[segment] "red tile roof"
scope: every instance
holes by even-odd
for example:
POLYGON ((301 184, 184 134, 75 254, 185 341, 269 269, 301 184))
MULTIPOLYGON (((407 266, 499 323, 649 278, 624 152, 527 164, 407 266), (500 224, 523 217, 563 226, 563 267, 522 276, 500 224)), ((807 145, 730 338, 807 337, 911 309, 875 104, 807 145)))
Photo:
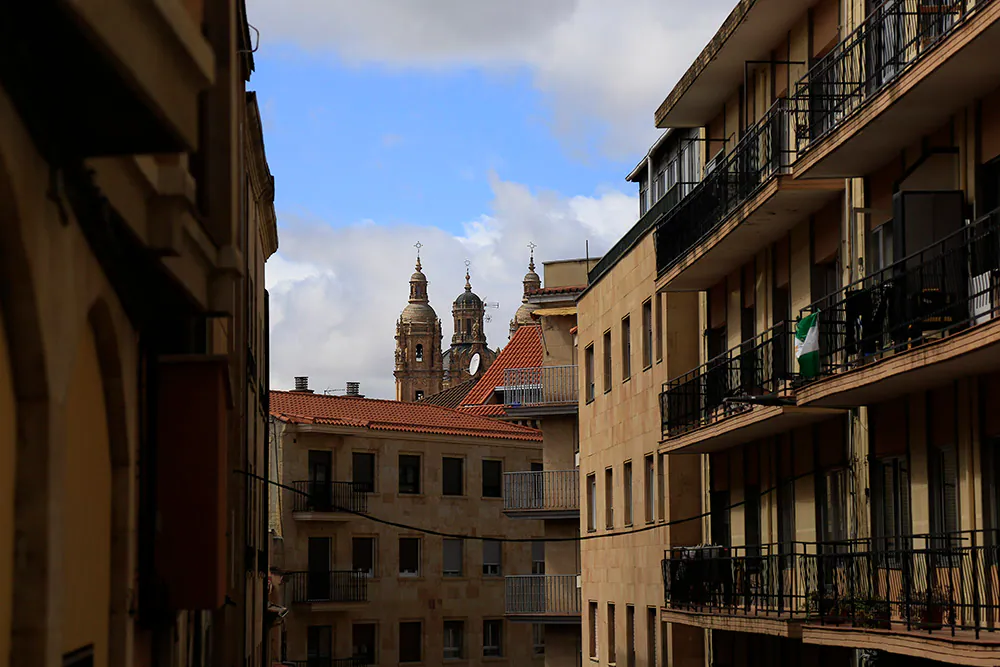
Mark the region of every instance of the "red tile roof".
POLYGON ((534 325, 521 326, 490 366, 476 385, 465 398, 463 406, 485 404, 491 396, 496 388, 504 384, 504 370, 509 369, 541 367, 543 359, 543 351, 540 326, 534 325))
POLYGON ((438 434, 538 442, 542 440, 541 431, 477 415, 429 404, 338 396, 286 391, 270 391, 270 414, 289 423, 347 426, 375 430, 438 434))
POLYGON ((581 292, 586 289, 587 285, 578 285, 574 286, 548 287, 535 289, 528 292, 528 296, 537 295, 546 295, 567 294, 577 292, 581 292))
POLYGON ((470 414, 491 417, 502 417, 506 415, 505 405, 501 404, 481 404, 477 405, 465 405, 460 407, 459 410, 470 414))

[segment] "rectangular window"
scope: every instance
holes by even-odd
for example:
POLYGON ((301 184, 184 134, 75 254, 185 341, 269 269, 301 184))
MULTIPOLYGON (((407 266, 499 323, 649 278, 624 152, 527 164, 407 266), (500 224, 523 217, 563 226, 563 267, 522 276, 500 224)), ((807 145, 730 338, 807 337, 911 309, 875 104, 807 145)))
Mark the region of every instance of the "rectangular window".
POLYGON ((655 521, 655 513, 654 509, 655 503, 655 479, 654 458, 653 454, 647 454, 644 459, 645 481, 645 502, 645 519, 646 523, 651 523, 655 521))
POLYGON ((533 651, 533 655, 537 656, 541 656, 545 654, 545 642, 544 625, 536 623, 532 625, 533 651))
POLYGON ((627 660, 627 667, 635 667, 636 662, 635 639, 635 607, 627 604, 626 608, 627 660))
POLYGON ((592 660, 599 660, 598 649, 598 605, 596 601, 589 601, 589 653, 592 660))
POLYGON ((545 541, 537 541, 531 543, 532 569, 532 574, 537 575, 541 575, 545 574, 545 541))
POLYGON ((655 339, 656 361, 659 362, 663 359, 663 309, 662 310, 663 296, 657 293, 655 296, 656 303, 655 314, 655 339))
POLYGON ((665 454, 659 454, 657 463, 658 491, 658 514, 660 521, 666 521, 665 502, 666 493, 665 476, 665 454))
POLYGON ((595 531, 597 523, 596 484, 596 474, 590 474, 587 478, 587 525, 588 531, 595 531))
POLYGON ((604 332, 603 341, 604 385, 604 392, 606 393, 610 391, 612 387, 612 341, 611 330, 604 332))
POLYGON ((622 320, 621 330, 622 374, 622 378, 623 382, 629 379, 631 375, 631 337, 630 316, 625 316, 622 320))
POLYGON ((646 662, 649 667, 656 667, 656 636, 657 610, 653 607, 647 608, 646 651, 646 662))
POLYGON ((652 300, 647 300, 642 305, 642 361, 644 369, 652 366, 653 344, 653 330, 652 307, 652 300))
POLYGON ((632 465, 632 461, 627 461, 623 467, 623 481, 624 503, 624 521, 626 526, 631 526, 633 522, 633 505, 632 488, 633 484, 632 465))
POLYGON ((410 537, 401 537, 399 540, 399 576, 415 577, 420 575, 420 538, 410 537))
POLYGON ((501 461, 484 459, 482 462, 482 496, 485 498, 498 498, 502 497, 502 477, 503 467, 501 461))
POLYGON ((398 460, 399 490, 399 494, 418 494, 421 492, 420 467, 421 459, 419 455, 400 454, 398 460))
POLYGON ((608 643, 608 663, 617 663, 616 642, 616 626, 615 607, 614 603, 607 603, 607 621, 608 643))
POLYGON ((462 458, 448 457, 443 457, 442 462, 442 495, 459 496, 464 495, 464 462, 462 458))
POLYGON ((444 623, 444 648, 443 655, 444 659, 462 659, 465 657, 464 652, 464 622, 456 620, 446 621, 444 623))
POLYGON ((498 577, 502 575, 502 543, 495 540, 483 540, 483 576, 498 577))
POLYGON ((464 569, 464 545, 462 540, 446 538, 443 541, 443 575, 447 577, 459 577, 463 575, 464 569))
POLYGON ((605 510, 606 528, 611 530, 614 526, 613 507, 613 472, 611 468, 605 470, 605 510))
POLYGON ((352 626, 352 635, 353 655, 361 665, 372 665, 377 664, 377 626, 373 623, 359 623, 352 626))
POLYGON ((401 663, 420 662, 422 658, 422 623, 419 621, 408 621, 399 623, 399 657, 398 661, 401 663))
POLYGON ((307 628, 307 655, 310 661, 317 661, 332 658, 332 626, 327 625, 317 626, 314 625, 307 628))
POLYGON ((352 569, 357 572, 363 572, 369 577, 374 577, 376 568, 376 541, 374 537, 352 537, 352 569))
POLYGON ((501 657, 503 654, 503 621, 490 619, 483 622, 483 657, 501 657))
POLYGON ((585 366, 586 396, 586 401, 591 403, 595 398, 595 380, 594 357, 594 346, 591 344, 585 348, 585 356, 584 354, 585 366))
POLYGON ((375 492, 375 457, 374 453, 362 452, 353 452, 352 457, 352 462, 353 482, 358 490, 364 492, 375 492))

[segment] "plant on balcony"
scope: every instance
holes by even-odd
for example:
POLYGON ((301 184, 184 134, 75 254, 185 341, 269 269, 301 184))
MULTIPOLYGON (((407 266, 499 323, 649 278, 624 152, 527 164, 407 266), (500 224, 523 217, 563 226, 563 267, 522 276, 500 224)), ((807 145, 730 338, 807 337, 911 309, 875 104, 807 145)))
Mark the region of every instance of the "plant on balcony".
POLYGON ((813 591, 807 596, 806 605, 807 616, 812 617, 818 617, 822 622, 826 623, 839 624, 844 621, 849 617, 848 609, 843 598, 837 597, 827 594, 821 595, 819 591, 813 591))
POLYGON ((912 627, 925 630, 932 630, 939 629, 944 625, 946 616, 949 625, 955 623, 955 611, 954 606, 944 592, 936 588, 919 594, 916 600, 908 604, 907 619, 912 627))
POLYGON ((816 590, 808 595, 806 603, 807 616, 818 618, 824 623, 838 625, 842 623, 849 622, 858 627, 885 629, 889 629, 891 622, 890 606, 888 601, 866 598, 835 597, 828 594, 822 596, 816 590))
POLYGON ((852 600, 853 615, 853 624, 857 627, 880 629, 891 629, 891 615, 889 601, 863 598, 852 600))

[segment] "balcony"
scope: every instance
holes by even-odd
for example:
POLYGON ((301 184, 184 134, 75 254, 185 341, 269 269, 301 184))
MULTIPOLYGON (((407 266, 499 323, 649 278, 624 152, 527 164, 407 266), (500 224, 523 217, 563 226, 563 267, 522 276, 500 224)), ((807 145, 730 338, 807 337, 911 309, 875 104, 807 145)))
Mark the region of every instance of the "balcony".
POLYGON ((663 438, 666 452, 701 453, 722 449, 825 418, 837 412, 832 410, 795 408, 790 389, 795 375, 792 371, 793 326, 786 322, 776 326, 707 362, 701 366, 664 384, 660 397, 663 438))
POLYGON ((575 365, 505 369, 503 393, 505 405, 509 414, 575 414, 578 408, 578 373, 575 365))
POLYGON ((301 604, 308 604, 313 611, 335 611, 368 602, 368 573, 360 571, 342 570, 338 571, 304 571, 287 573, 284 579, 287 589, 291 591, 291 602, 301 604))
POLYGON ((298 481, 293 483, 293 517, 299 520, 346 521, 367 512, 368 488, 364 485, 351 482, 332 482, 298 481))
POLYGON ((289 667, 362 667, 365 665, 374 664, 370 659, 363 657, 343 658, 315 657, 304 660, 287 660, 275 663, 276 666, 289 667))
POLYGON ((790 100, 796 116, 795 129, 801 156, 794 169, 795 177, 820 178, 861 176, 884 164, 888 157, 918 141, 920 137, 942 126, 958 110, 995 88, 1000 72, 1000 59, 993 57, 1000 46, 1000 3, 993 0, 938 0, 934 2, 907 0, 889 0, 872 12, 860 26, 817 62, 797 85, 790 100))
POLYGON ((579 473, 576 469, 556 471, 521 471, 504 473, 504 514, 511 518, 546 519, 579 519, 579 473))
POLYGON ((877 402, 964 376, 988 372, 1000 366, 1000 317, 1000 210, 970 223, 940 240, 832 294, 802 312, 818 312, 819 365, 817 378, 797 390, 797 404, 849 406, 877 402))
POLYGON ((505 614, 511 621, 553 624, 575 624, 580 622, 581 614, 581 593, 578 575, 517 575, 505 577, 505 614))
POLYGON ((732 151, 717 164, 706 167, 706 176, 697 186, 662 218, 656 228, 655 246, 659 286, 672 291, 683 291, 707 289, 780 237, 809 214, 817 210, 844 186, 840 181, 794 182, 783 176, 794 159, 795 149, 789 130, 792 116, 784 100, 778 100, 766 114, 750 128, 732 151))

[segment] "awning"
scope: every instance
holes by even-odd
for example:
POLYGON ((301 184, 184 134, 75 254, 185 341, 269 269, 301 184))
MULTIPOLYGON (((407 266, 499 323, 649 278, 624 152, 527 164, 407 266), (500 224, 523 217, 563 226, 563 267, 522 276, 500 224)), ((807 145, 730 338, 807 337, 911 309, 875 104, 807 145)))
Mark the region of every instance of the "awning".
POLYGON ((535 310, 531 313, 533 317, 550 316, 574 316, 577 314, 577 310, 575 306, 571 306, 567 307, 541 308, 535 310))

